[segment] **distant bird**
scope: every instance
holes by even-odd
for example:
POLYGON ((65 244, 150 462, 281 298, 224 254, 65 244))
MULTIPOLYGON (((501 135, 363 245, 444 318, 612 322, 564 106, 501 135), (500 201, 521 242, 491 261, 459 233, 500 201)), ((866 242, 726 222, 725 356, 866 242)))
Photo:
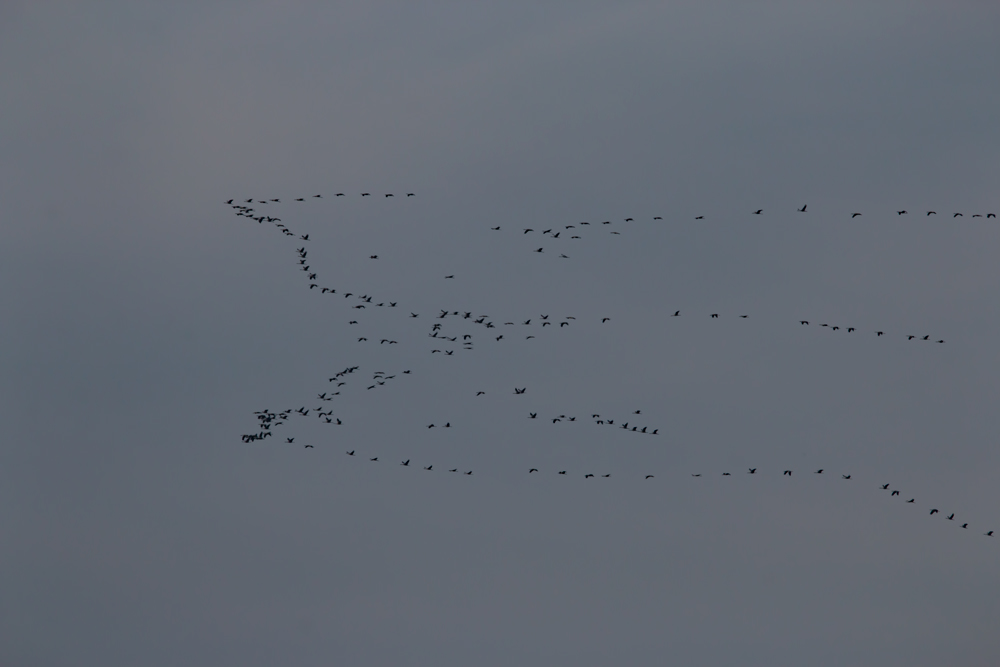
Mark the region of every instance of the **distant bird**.
POLYGON ((559 471, 558 474, 562 475, 566 475, 568 471, 564 470, 563 471, 559 471))
POLYGON ((927 211, 927 216, 934 215, 938 214, 935 212, 937 211, 927 211))
POLYGON ((654 475, 646 475, 645 478, 646 479, 654 478, 654 475))
POLYGON ((532 468, 528 470, 529 474, 534 472, 538 472, 538 469, 534 468, 532 468))
POLYGON ((407 193, 406 196, 409 197, 415 196, 415 193, 407 193))
POLYGON ((294 438, 286 438, 286 442, 288 443, 292 443, 294 442, 294 438))
POLYGON ((897 215, 900 215, 907 214, 907 211, 905 210, 899 210, 901 211, 897 211, 897 215))
POLYGON ((987 536, 993 536, 994 531, 992 530, 985 532, 984 535, 987 536))
POLYGON ((695 219, 698 220, 704 219, 704 216, 702 215, 700 216, 696 216, 695 219))
POLYGON ((531 419, 537 418, 537 413, 529 413, 531 419))
POLYGON ((895 496, 899 495, 900 492, 898 490, 894 490, 893 492, 892 490, 891 496, 895 496))
POLYGON ((355 454, 355 450, 351 450, 346 452, 346 454, 350 456, 354 456, 355 454))
POLYGON ((594 477, 594 474, 585 474, 585 479, 594 477))
POLYGON ((930 511, 930 515, 932 515, 939 512, 939 510, 937 509, 933 509, 930 511))
POLYGON ((376 462, 378 461, 378 457, 374 457, 369 459, 371 461, 376 462))
POLYGON ((800 212, 806 212, 807 205, 803 205, 803 207, 799 209, 796 209, 800 212))
POLYGON ((853 212, 851 218, 853 219, 854 218, 862 215, 861 213, 855 212, 854 214, 853 212))
POLYGON ((603 324, 611 319, 607 317, 605 317, 601 320, 603 324))
POLYGON ((429 465, 424 467, 424 470, 428 471, 432 471, 433 465, 429 465))
POLYGON ((809 321, 800 321, 800 325, 809 325, 809 321))
POLYGON ((953 513, 946 518, 949 520, 954 520, 954 518, 955 514, 953 513))
POLYGON ((824 469, 819 469, 815 471, 815 474, 822 474, 824 471, 824 469))
POLYGON ((851 475, 842 475, 842 478, 846 480, 850 480, 851 479, 851 475))
POLYGON ((955 213, 952 218, 963 217, 963 214, 961 213, 955 213))
POLYGON ((676 317, 680 315, 680 311, 678 309, 672 316, 672 317, 676 317))
POLYGON ((792 475, 792 471, 790 470, 785 470, 783 473, 783 475, 791 476, 792 475))
POLYGON ((400 465, 405 466, 409 466, 410 460, 408 459, 404 461, 402 461, 400 465))
POLYGON ((453 275, 449 275, 445 276, 445 279, 454 279, 455 276, 453 275))
POLYGON ((370 193, 364 192, 366 193, 361 193, 361 197, 370 196, 370 193))
POLYGON ((881 485, 881 489, 883 490, 887 490, 888 489, 890 485, 888 484, 883 484, 885 485, 881 485))
POLYGON ((757 469, 758 468, 749 468, 748 470, 748 474, 755 474, 757 469))
POLYGON ((752 213, 758 215, 762 214, 762 209, 759 209, 755 211, 752 213))

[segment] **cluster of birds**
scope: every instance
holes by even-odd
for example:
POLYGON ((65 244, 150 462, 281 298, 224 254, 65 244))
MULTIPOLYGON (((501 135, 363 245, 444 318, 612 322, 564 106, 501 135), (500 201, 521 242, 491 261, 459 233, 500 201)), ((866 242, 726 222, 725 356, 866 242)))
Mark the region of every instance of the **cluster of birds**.
MULTIPOLYGON (((473 350, 477 334, 497 344, 510 338, 513 332, 520 331, 526 340, 534 339, 549 327, 555 332, 577 324, 577 317, 570 316, 554 319, 545 314, 501 322, 495 321, 488 315, 465 310, 440 309, 437 313, 426 315, 433 320, 426 336, 432 341, 430 353, 452 356, 457 349, 473 350)), ((257 427, 254 433, 242 434, 241 439, 246 443, 261 441, 273 435, 272 429, 285 424, 293 417, 315 417, 325 424, 342 425, 345 421, 324 404, 317 407, 279 410, 264 409, 255 412, 257 427)), ((308 289, 322 295, 338 295, 348 299, 355 296, 349 325, 361 325, 362 311, 368 308, 397 308, 397 302, 384 299, 376 300, 373 295, 338 292, 335 287, 321 284, 317 272, 311 267, 307 246, 295 248, 298 268, 307 278, 308 289)), ((310 234, 297 234, 283 224, 281 218, 258 213, 253 205, 281 204, 281 198, 261 199, 250 198, 239 202, 233 199, 227 201, 237 215, 260 223, 269 222, 284 235, 308 242, 310 234)), ((335 373, 327 382, 336 384, 330 389, 317 394, 317 400, 328 404, 349 387, 350 376, 361 368, 355 364, 335 373)), ((592 413, 590 419, 593 424, 614 427, 634 434, 659 435, 659 428, 646 424, 641 425, 592 413)), ((565 225, 562 230, 546 229, 537 233, 553 241, 581 239, 581 227, 590 226, 590 222, 581 222, 576 225, 565 225)), ((367 391, 379 389, 400 376, 410 375, 412 371, 408 369, 391 374, 374 370, 369 383, 358 384, 367 391)), ((397 345, 401 342, 390 337, 361 335, 357 337, 358 344, 378 341, 379 345, 397 345)), ((577 416, 561 414, 541 418, 553 424, 578 422, 577 416)), ((819 327, 849 333, 857 332, 857 327, 820 323, 819 327)), ((931 335, 906 334, 906 339, 942 343, 944 339, 932 339, 931 335)), ((611 473, 585 472, 583 478, 611 478, 611 473)), ((452 428, 451 421, 427 424, 426 428, 452 428)), ((711 320, 724 319, 721 313, 702 313, 711 320)), ((527 387, 514 387, 513 395, 524 395, 527 387)), ((404 310, 410 319, 421 318, 421 313, 404 310)), ((642 412, 636 409, 627 419, 634 421, 642 412)), ((528 420, 539 419, 539 412, 528 412, 528 420)), ((536 233, 532 228, 522 228, 521 235, 536 233)), ((878 338, 886 334, 885 330, 872 330, 878 338)), ((285 444, 295 444, 295 437, 285 437, 285 444)), ((811 320, 799 320, 799 326, 810 326, 811 320)), ((749 314, 736 314, 735 319, 749 319, 749 314)), ((424 471, 435 471, 434 464, 423 466, 424 471)), ((555 474, 568 476, 569 470, 557 470, 555 474)), ((671 317, 682 317, 681 310, 674 310, 671 317)), ((757 468, 749 468, 746 474, 757 475, 757 468)), ((300 443, 305 449, 314 448, 313 443, 300 443)), ((540 473, 538 468, 528 468, 528 474, 540 473)), ((599 324, 607 324, 612 318, 602 317, 599 324)), ((792 476, 793 470, 783 470, 782 476, 792 476)), ((889 497, 899 496, 900 491, 892 489, 889 497)), ((655 474, 645 474, 644 480, 655 479, 655 474)), ((399 464, 410 468, 410 458, 399 464)), ((843 474, 842 480, 851 480, 853 475, 843 474)), ((460 468, 444 468, 450 472, 460 472, 460 468)), ((475 397, 486 395, 486 391, 478 390, 475 397)), ((931 508, 930 515, 939 513, 938 508, 931 508)), ((764 210, 758 209, 751 214, 762 215, 764 210)), ((594 224, 613 225, 610 220, 594 224)), ((313 195, 310 199, 323 199, 322 195, 313 195)), ((692 477, 703 477, 702 473, 691 473, 692 477)), ((455 279, 455 275, 445 275, 444 279, 455 279)), ((544 246, 536 249, 539 254, 545 251, 544 246)), ((377 462, 379 457, 373 456, 368 461, 377 462)), ((805 214, 807 206, 796 210, 805 214)), ((623 222, 633 222, 634 218, 625 218, 623 222)), ((721 472, 722 476, 731 476, 731 472, 721 472)), ((891 490, 887 484, 880 487, 884 490, 891 490)), ((355 449, 346 453, 355 457, 355 449)), ((824 474, 823 468, 813 474, 824 474)), ((905 503, 916 503, 912 497, 905 503)), ((294 201, 307 201, 304 196, 294 201)), ((655 216, 653 220, 662 220, 662 216, 655 216)), ((473 475, 469 469, 462 474, 473 475)), ((379 259, 374 253, 369 259, 379 259)), ((954 521, 955 514, 946 517, 954 521)), ((896 214, 906 215, 905 209, 896 214)), ((334 197, 346 196, 337 192, 334 197)), ((853 212, 852 218, 862 214, 853 212)), ((991 212, 985 217, 996 217, 991 212)), ((498 225, 492 231, 501 231, 498 225)), ((372 196, 366 192, 361 197, 372 196)), ((991 529, 986 535, 994 535, 991 529)))

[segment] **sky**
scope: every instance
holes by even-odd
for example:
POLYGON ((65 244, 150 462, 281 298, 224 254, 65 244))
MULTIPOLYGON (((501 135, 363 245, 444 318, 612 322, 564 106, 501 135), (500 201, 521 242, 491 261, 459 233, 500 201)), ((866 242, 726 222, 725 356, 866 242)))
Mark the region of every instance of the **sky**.
POLYGON ((108 665, 846 665, 994 665, 999 648, 1000 538, 1000 458, 996 446, 999 221, 998 197, 1000 6, 990 2, 577 2, 525 3, 7 2, 0 4, 0 335, 4 437, 0 450, 0 664, 30 667, 108 665), (254 411, 300 409, 262 441, 240 441, 259 430, 254 411))

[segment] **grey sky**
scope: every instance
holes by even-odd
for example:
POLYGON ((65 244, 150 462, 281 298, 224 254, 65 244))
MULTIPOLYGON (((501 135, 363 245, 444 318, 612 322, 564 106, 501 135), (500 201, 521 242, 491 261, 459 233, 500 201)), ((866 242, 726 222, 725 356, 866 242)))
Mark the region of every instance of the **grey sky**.
POLYGON ((0 662, 5 665, 767 665, 995 665, 1000 539, 981 535, 1000 526, 996 439, 999 222, 970 215, 998 212, 1000 6, 986 2, 368 3, 5 3, 0 6, 0 258, 5 442, 0 447, 0 662), (233 216, 227 198, 283 199, 264 210, 309 239, 309 259, 322 284, 400 302, 397 309, 350 310, 355 301, 315 294, 296 267, 296 246, 273 226, 233 216), (344 425, 292 419, 265 443, 241 444, 257 410, 317 405, 329 377, 349 364, 362 367, 331 407, 344 425), (474 352, 434 355, 426 336, 440 308, 492 315, 504 342, 476 327, 474 352), (652 439, 592 424, 593 412, 628 421, 634 409, 662 435, 652 439), (539 240, 541 229, 592 222, 581 240, 539 240), (361 385, 376 369, 400 375, 374 392, 361 385), (537 330, 540 313, 572 325, 537 330), (824 322, 859 328, 851 334, 818 328, 824 322), (905 340, 909 333, 948 341, 943 345, 905 340), (916 503, 886 496, 885 482, 916 503))

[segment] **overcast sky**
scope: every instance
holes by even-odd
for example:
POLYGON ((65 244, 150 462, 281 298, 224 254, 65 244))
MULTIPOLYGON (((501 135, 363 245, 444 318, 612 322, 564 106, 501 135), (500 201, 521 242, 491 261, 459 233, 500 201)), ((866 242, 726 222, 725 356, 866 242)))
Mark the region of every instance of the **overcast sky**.
POLYGON ((1000 221, 997 157, 1000 152, 1000 6, 993 2, 574 2, 536 3, 0 2, 0 248, 3 420, 0 473, 0 663, 13 666, 218 665, 995 665, 1000 644, 1000 534, 1000 456, 997 446, 1000 221), (241 443, 240 435, 259 432, 253 411, 305 407, 262 442, 241 443), (230 197, 287 226, 235 216, 230 197), (659 430, 655 437, 616 428, 622 422, 659 430), (342 388, 327 379, 358 365, 342 388), (455 342, 427 338, 436 322, 455 342), (321 404, 343 424, 314 418, 321 404), (314 280, 298 269, 303 246, 314 280), (441 309, 474 314, 436 320, 441 309))

